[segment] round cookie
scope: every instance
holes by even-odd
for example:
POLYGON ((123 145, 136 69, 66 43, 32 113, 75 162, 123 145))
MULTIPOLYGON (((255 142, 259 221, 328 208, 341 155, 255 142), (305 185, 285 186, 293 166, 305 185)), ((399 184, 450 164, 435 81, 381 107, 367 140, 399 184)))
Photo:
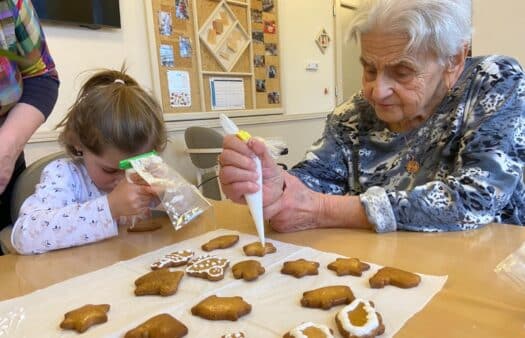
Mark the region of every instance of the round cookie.
POLYGON ((344 338, 373 338, 384 333, 385 329, 380 314, 375 311, 374 306, 372 302, 356 298, 353 302, 346 306, 338 312, 335 319, 340 333, 344 338))
POLYGON ((313 322, 306 322, 302 324, 291 330, 282 337, 285 338, 334 338, 333 334, 333 330, 324 325, 312 323, 313 322))

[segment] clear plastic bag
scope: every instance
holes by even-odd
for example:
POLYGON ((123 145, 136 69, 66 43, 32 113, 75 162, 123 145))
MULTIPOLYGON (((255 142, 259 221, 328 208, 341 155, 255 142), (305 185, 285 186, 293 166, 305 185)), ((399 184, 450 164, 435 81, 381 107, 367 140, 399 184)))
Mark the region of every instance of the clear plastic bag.
POLYGON ((496 266, 495 271, 499 276, 507 280, 517 288, 521 292, 525 293, 525 243, 523 243, 520 248, 519 248, 508 256, 496 266))
POLYGON ((22 307, 9 312, 1 316, 0 317, 0 338, 9 337, 16 337, 19 326, 25 319, 25 311, 22 307))
POLYGON ((203 197, 196 187, 188 182, 175 170, 167 165, 160 156, 154 155, 129 160, 131 165, 138 175, 148 183, 156 192, 161 202, 161 205, 168 215, 175 229, 179 229, 201 214, 210 207, 210 203, 203 197))

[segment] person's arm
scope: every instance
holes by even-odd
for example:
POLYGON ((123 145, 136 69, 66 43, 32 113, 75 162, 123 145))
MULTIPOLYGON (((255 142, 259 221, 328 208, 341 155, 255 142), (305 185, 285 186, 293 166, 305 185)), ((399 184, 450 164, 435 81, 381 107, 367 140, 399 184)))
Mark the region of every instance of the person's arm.
POLYGON ((270 224, 276 231, 283 232, 290 232, 315 228, 357 228, 368 229, 372 228, 372 224, 369 223, 363 206, 358 196, 343 195, 345 196, 327 194, 314 191, 308 187, 296 177, 290 174, 284 173, 285 185, 281 197, 276 203, 265 208, 265 217, 270 218, 270 224))
POLYGON ((16 29, 17 49, 18 54, 23 57, 23 61, 16 62, 22 76, 23 90, 22 95, 15 106, 10 110, 5 121, 0 127, 0 138, 2 142, 0 147, 0 193, 3 192, 11 177, 15 161, 21 153, 26 143, 51 112, 57 100, 59 83, 53 60, 49 53, 41 27, 35 12, 30 2, 26 0, 17 2, 13 10, 16 29))
MULTIPOLYGON (((372 199, 362 195, 363 200, 377 209, 390 210, 394 216, 394 220, 389 222, 383 219, 382 230, 387 231, 401 230, 422 231, 449 231, 474 229, 496 220, 495 215, 510 203, 517 205, 513 212, 522 213, 523 203, 523 196, 515 196, 517 186, 522 185, 525 155, 525 139, 523 135, 525 128, 525 77, 521 68, 517 62, 508 58, 498 58, 480 65, 469 92, 469 99, 458 109, 465 109, 464 127, 454 171, 448 176, 442 179, 428 182, 409 191, 395 191, 387 192, 377 187, 372 199)), ((369 212, 370 218, 381 217, 380 213, 369 212)))
POLYGON ((90 179, 80 175, 80 168, 68 160, 57 160, 52 162, 44 169, 40 183, 37 185, 35 193, 28 198, 21 207, 19 216, 14 226, 11 239, 13 247, 21 254, 33 254, 95 242, 118 234, 118 227, 112 216, 107 197, 106 195, 96 197, 89 187, 90 179), (89 198, 90 194, 94 198, 89 198))

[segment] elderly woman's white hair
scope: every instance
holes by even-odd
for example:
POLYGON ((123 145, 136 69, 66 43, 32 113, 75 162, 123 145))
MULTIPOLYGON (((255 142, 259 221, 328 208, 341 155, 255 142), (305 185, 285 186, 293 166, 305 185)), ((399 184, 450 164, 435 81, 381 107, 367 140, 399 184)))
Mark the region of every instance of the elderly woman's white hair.
POLYGON ((376 30, 381 32, 406 34, 409 40, 407 47, 407 52, 432 52, 442 64, 450 57, 457 54, 461 49, 470 44, 471 32, 471 0, 363 0, 357 9, 356 14, 350 26, 348 37, 358 41, 362 34, 376 30))

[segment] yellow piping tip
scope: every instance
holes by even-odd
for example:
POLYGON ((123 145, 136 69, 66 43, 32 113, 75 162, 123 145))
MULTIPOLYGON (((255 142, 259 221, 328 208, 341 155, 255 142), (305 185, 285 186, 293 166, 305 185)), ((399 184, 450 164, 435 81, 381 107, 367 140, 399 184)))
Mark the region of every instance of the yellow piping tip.
POLYGON ((236 136, 242 140, 242 141, 247 142, 251 137, 250 133, 247 133, 249 132, 243 130, 239 130, 236 136))

